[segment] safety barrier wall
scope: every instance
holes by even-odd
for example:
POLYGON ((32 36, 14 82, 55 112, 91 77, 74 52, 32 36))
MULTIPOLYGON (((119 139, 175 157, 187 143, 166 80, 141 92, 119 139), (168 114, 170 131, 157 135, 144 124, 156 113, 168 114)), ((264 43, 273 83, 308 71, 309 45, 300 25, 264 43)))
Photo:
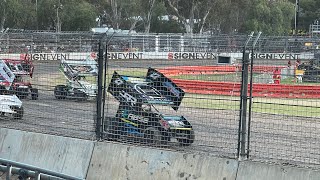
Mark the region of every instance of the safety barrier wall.
POLYGON ((191 154, 155 149, 122 145, 120 144, 100 143, 96 143, 89 169, 87 179, 135 179, 143 179, 150 180, 148 179, 166 180, 175 179, 173 180, 184 179, 235 179, 238 166, 237 160, 218 158, 211 156, 191 154))
POLYGON ((93 149, 94 146, 94 142, 90 141, 43 134, 22 131, 2 128, 0 128, 0 158, 6 159, 39 167, 72 176, 81 178, 85 178, 93 149))
POLYGON ((270 164, 261 163, 257 162, 245 161, 240 161, 239 164, 237 176, 236 180, 318 180, 320 176, 320 171, 317 171, 309 169, 305 169, 294 167, 280 165, 270 164))
MULTIPOLYGON (((252 95, 256 97, 268 97, 291 98, 320 98, 320 86, 313 86, 293 85, 289 85, 267 84, 253 84, 252 89, 252 95)), ((173 79, 174 82, 179 86, 183 88, 185 92, 192 93, 202 94, 223 95, 240 95, 240 91, 241 85, 240 83, 224 82, 209 82, 205 81, 189 80, 173 79)), ((249 89, 248 92, 249 94, 249 89)))
MULTIPOLYGON (((269 84, 264 84, 254 83, 252 87, 252 95, 256 97, 265 97, 288 98, 320 98, 320 86, 304 85, 291 85, 269 84)), ((172 79, 178 86, 182 87, 185 91, 189 93, 205 94, 228 95, 240 95, 241 84, 233 82, 220 82, 206 81, 192 80, 172 79)), ((174 76, 190 74, 194 75, 205 74, 224 74, 233 73, 238 71, 242 68, 239 66, 185 66, 181 67, 172 67, 159 70, 167 76, 174 76)), ((285 68, 285 66, 254 66, 253 72, 273 72, 274 69, 279 68, 285 68)))
POLYGON ((216 179, 231 180, 272 180, 276 179, 283 180, 287 179, 294 180, 314 180, 319 179, 320 172, 315 170, 279 165, 271 165, 248 161, 239 161, 234 159, 220 158, 204 154, 198 154, 170 151, 162 149, 138 147, 115 143, 98 142, 55 136, 40 134, 2 128, 0 128, 0 157, 36 166, 86 179, 137 179, 141 180, 158 179, 172 180, 185 179, 212 180, 216 179))
MULTIPOLYGON (((199 74, 214 74, 219 73, 223 74, 239 72, 241 71, 241 66, 239 65, 225 66, 227 65, 217 65, 213 66, 187 66, 171 67, 167 67, 163 69, 159 69, 159 71, 163 73, 167 76, 174 76, 190 74, 196 75, 199 74)), ((267 66, 257 65, 259 66, 254 66, 252 71, 256 73, 258 73, 273 72, 276 68, 283 69, 281 68, 286 68, 286 66, 267 66)), ((250 67, 249 65, 249 69, 250 71, 250 67)))

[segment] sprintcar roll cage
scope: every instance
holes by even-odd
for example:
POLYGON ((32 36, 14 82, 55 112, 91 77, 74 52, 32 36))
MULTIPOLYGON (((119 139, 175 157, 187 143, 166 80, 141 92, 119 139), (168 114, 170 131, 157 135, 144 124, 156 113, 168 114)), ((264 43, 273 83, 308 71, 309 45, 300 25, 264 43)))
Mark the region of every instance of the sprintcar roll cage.
POLYGON ((184 95, 184 91, 173 82, 155 69, 149 68, 145 78, 139 77, 121 75, 114 71, 108 90, 120 103, 115 117, 107 117, 105 123, 105 129, 108 140, 118 140, 122 138, 134 137, 134 139, 143 140, 149 144, 158 145, 167 144, 173 137, 182 145, 191 145, 194 141, 195 135, 191 124, 184 116, 168 115, 162 113, 154 106, 169 106, 176 111, 178 110, 184 95))
POLYGON ((15 78, 14 74, 6 64, 3 60, 0 60, 0 116, 9 116, 15 119, 21 119, 23 116, 23 112, 24 114, 22 103, 19 98, 15 95, 13 94, 9 94, 10 90, 10 89, 15 78))
POLYGON ((54 90, 54 94, 56 99, 69 99, 86 100, 89 98, 96 97, 97 91, 97 85, 89 82, 87 79, 89 77, 96 77, 98 74, 98 70, 96 61, 88 57, 84 60, 61 60, 59 67, 59 69, 63 74, 66 79, 66 85, 59 85, 55 86, 54 90))
POLYGON ((27 53, 23 58, 24 59, 3 59, 3 60, 13 73, 15 76, 15 78, 10 88, 10 93, 15 94, 20 98, 23 99, 29 97, 33 100, 37 100, 38 98, 38 89, 33 87, 30 81, 25 79, 24 77, 29 76, 31 79, 33 76, 34 67, 27 53))

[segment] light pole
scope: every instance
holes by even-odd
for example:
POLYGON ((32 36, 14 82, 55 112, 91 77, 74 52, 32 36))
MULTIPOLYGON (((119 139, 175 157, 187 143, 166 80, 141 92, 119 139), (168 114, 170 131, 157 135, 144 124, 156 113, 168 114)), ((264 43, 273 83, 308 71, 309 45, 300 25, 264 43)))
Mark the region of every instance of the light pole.
POLYGON ((298 25, 299 19, 299 0, 296 0, 295 9, 295 20, 294 31, 295 31, 294 33, 296 36, 297 32, 298 25))
POLYGON ((59 15, 59 9, 62 9, 63 7, 63 6, 60 2, 60 0, 58 5, 54 5, 54 7, 56 10, 56 22, 57 20, 56 27, 56 32, 60 32, 61 31, 61 27, 59 15))
POLYGON ((35 5, 36 7, 36 28, 38 31, 38 0, 36 0, 35 4, 36 3, 36 5, 35 5))

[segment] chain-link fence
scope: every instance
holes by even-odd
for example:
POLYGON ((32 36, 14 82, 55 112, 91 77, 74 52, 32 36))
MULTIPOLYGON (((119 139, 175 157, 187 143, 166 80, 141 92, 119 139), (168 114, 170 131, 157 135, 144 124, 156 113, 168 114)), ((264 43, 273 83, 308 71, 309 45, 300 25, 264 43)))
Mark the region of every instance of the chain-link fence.
MULTIPOLYGON (((319 153, 319 114, 320 110, 319 91, 319 79, 320 72, 319 65, 319 39, 297 38, 291 38, 292 43, 287 46, 282 46, 291 51, 281 56, 281 54, 262 53, 258 47, 255 52, 257 56, 261 55, 260 59, 254 59, 252 68, 257 70, 252 74, 254 77, 263 74, 269 74, 269 79, 272 78, 272 84, 253 84, 252 94, 252 111, 250 132, 250 145, 249 150, 250 154, 249 158, 254 160, 273 161, 279 162, 285 164, 289 164, 318 167, 320 158, 319 153), (265 67, 273 67, 269 71, 260 69, 257 69, 262 62, 265 67), (274 56, 268 60, 267 56, 274 56)), ((288 43, 291 39, 270 39, 271 44, 280 44, 285 41, 288 43)))
POLYGON ((66 34, 58 36, 49 32, 32 33, 14 32, 5 34, 1 34, 1 70, 1 121, 0 126, 9 128, 74 137, 89 139, 95 138, 95 128, 94 119, 96 112, 95 102, 97 78, 97 65, 92 53, 92 48, 98 44, 92 43, 90 38, 82 41, 79 45, 83 34, 66 34), (57 37, 61 37, 60 41, 55 41, 57 37), (75 52, 88 52, 86 53, 73 53, 75 52))
MULTIPOLYGON (((21 120, 14 120, 2 115, 0 126, 17 129, 89 139, 95 138, 149 146, 156 146, 188 152, 205 152, 233 158, 246 157, 253 160, 292 163, 296 165, 319 165, 319 140, 318 131, 320 86, 318 86, 318 67, 319 61, 317 53, 319 39, 304 37, 278 37, 254 36, 248 43, 245 55, 243 57, 244 45, 248 39, 248 35, 202 35, 170 34, 123 34, 119 33, 95 34, 88 32, 75 33, 67 32, 56 34, 52 32, 10 32, 1 35, 0 45, 3 62, 12 70, 12 66, 19 64, 9 58, 26 60, 21 62, 32 63, 34 71, 30 80, 32 88, 37 89, 38 97, 33 101, 31 89, 30 96, 23 98, 19 97, 24 108, 24 114, 21 120)), ((30 75, 16 75, 30 78, 30 75)))
MULTIPOLYGON (((112 139, 134 143, 142 144, 159 143, 163 146, 168 146, 175 149, 191 151, 202 151, 235 157, 237 152, 239 113, 239 96, 236 88, 241 81, 241 74, 239 70, 228 77, 223 75, 230 73, 229 65, 219 65, 215 53, 211 53, 208 49, 202 51, 200 45, 209 37, 193 39, 194 46, 189 41, 191 37, 171 36, 167 35, 161 36, 157 35, 152 37, 144 37, 143 41, 138 41, 131 47, 135 49, 146 48, 143 42, 148 42, 149 47, 154 47, 145 52, 133 51, 126 53, 116 51, 112 48, 108 48, 107 57, 107 76, 109 84, 107 97, 106 108, 107 121, 106 128, 112 139), (228 86, 235 89, 228 93, 231 96, 223 96, 224 90, 218 82, 227 83, 229 81, 228 86), (212 95, 215 90, 219 94, 212 95), (206 82, 213 83, 207 86, 206 82), (204 88, 213 88, 208 91, 204 88), (162 141, 157 142, 157 137, 162 141), (177 45, 172 47, 173 43, 177 45), (162 136, 161 138, 155 136, 162 136)), ((113 47, 122 42, 122 36, 113 36, 106 47, 113 47)))

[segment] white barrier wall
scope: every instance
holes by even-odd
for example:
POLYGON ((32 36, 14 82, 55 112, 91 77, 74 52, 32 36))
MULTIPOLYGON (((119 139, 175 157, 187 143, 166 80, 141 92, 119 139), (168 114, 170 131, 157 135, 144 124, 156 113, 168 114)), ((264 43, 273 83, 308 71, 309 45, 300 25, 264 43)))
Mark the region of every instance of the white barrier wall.
POLYGON ((294 167, 267 164, 256 162, 248 161, 244 161, 239 163, 239 167, 237 175, 237 180, 319 180, 320 178, 320 171, 316 171, 311 169, 305 169, 294 167))
POLYGON ((85 178, 93 149, 95 142, 71 138, 27 132, 9 129, 0 128, 0 158, 2 158, 39 167, 73 176, 81 178, 85 178))
POLYGON ((128 180, 126 179, 139 180, 183 180, 187 179, 208 180, 212 180, 216 179, 223 180, 235 180, 238 166, 237 160, 219 158, 207 155, 202 155, 190 154, 179 152, 175 152, 163 150, 147 148, 108 143, 96 143, 90 164, 87 179, 103 180, 107 179, 128 180))
POLYGON ((170 151, 166 150, 147 148, 107 142, 96 142, 58 136, 47 135, 10 129, 0 128, 0 158, 8 159, 14 161, 20 162, 81 178, 99 180, 128 180, 126 179, 135 180, 194 180, 320 180, 320 172, 313 170, 294 167, 275 165, 249 161, 243 161, 239 162, 234 159, 220 158, 205 154, 196 154, 170 151))

